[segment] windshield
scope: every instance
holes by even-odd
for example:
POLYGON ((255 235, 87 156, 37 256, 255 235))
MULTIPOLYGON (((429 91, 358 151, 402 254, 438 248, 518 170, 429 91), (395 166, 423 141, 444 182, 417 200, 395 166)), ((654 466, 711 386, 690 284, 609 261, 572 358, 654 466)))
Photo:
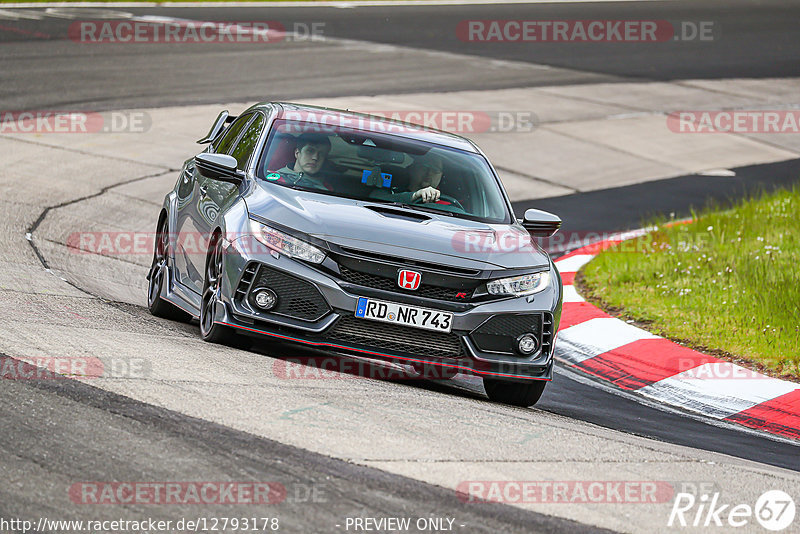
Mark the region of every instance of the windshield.
POLYGON ((457 150, 385 133, 351 129, 310 122, 276 120, 256 171, 257 178, 273 184, 360 200, 403 205, 409 208, 494 223, 507 223, 511 219, 500 188, 487 162, 481 155, 457 150))

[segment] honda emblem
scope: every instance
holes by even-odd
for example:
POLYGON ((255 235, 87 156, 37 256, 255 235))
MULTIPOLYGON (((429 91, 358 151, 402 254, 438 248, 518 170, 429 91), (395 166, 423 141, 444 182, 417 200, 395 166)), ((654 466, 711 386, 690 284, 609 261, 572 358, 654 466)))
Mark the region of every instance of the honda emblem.
POLYGON ((403 289, 410 290, 415 290, 419 288, 421 281, 421 273, 415 271, 409 270, 399 270, 398 275, 398 286, 403 289))

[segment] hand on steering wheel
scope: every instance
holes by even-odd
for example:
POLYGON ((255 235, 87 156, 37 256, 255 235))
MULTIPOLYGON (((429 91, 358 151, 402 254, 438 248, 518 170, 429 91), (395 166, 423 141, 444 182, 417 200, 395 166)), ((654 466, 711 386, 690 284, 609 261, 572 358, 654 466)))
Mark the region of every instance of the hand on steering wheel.
POLYGON ((442 194, 439 190, 432 187, 426 187, 414 193, 412 203, 420 203, 435 202, 438 200, 444 200, 448 202, 452 205, 465 212, 467 212, 458 200, 451 196, 442 194))
POLYGON ((412 198, 412 202, 421 202, 423 203, 434 202, 440 198, 440 191, 434 187, 428 186, 417 191, 413 193, 412 198))

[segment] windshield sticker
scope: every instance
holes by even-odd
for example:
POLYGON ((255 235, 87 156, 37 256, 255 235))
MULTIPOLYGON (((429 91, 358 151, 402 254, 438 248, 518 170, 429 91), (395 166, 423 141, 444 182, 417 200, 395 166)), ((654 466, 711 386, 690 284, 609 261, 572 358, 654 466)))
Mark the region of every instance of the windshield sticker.
MULTIPOLYGON (((377 176, 371 179, 373 172, 376 176, 378 173, 373 171, 374 170, 366 169, 362 171, 362 176, 361 183, 371 185, 380 186, 377 182, 377 176)), ((382 180, 382 186, 387 188, 391 186, 392 180, 392 174, 386 173, 380 173, 380 176, 382 180)))
POLYGON ((266 175, 266 179, 272 181, 280 179, 281 175, 278 173, 271 173, 266 175))

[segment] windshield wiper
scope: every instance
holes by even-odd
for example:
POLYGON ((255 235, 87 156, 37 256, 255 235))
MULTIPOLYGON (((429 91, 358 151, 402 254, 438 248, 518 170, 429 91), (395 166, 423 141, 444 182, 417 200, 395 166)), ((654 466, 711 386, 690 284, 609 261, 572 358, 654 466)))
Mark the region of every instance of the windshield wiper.
POLYGON ((457 215, 455 213, 448 211, 421 205, 417 204, 402 204, 402 206, 421 211, 433 213, 438 214, 444 214, 453 217, 457 215))
POLYGON ((404 203, 395 201, 386 201, 375 199, 369 199, 371 201, 392 206, 431 213, 438 214, 444 214, 453 217, 457 215, 452 212, 415 204, 404 203))

